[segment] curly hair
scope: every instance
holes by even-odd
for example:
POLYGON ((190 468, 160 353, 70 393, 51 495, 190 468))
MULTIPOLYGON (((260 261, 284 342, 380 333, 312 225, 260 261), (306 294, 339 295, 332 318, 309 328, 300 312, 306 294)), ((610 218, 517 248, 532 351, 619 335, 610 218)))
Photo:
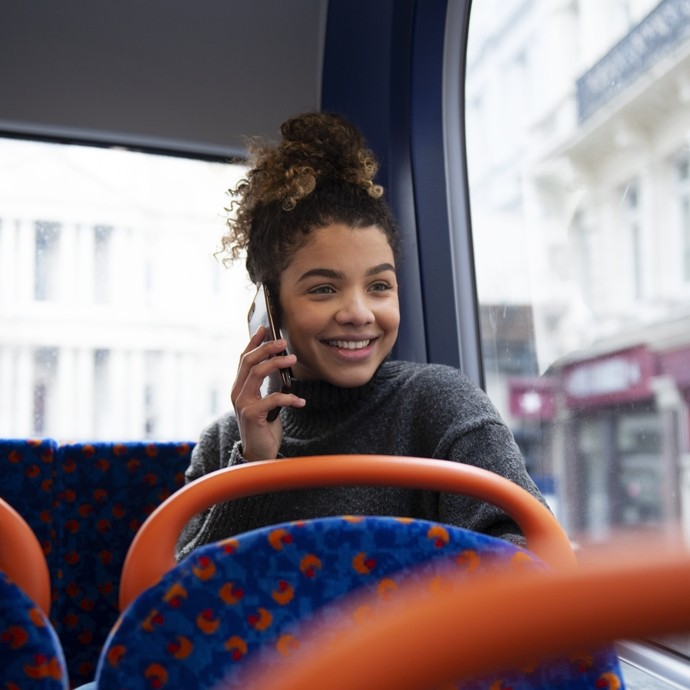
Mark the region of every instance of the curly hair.
POLYGON ((219 253, 226 254, 225 262, 236 259, 246 249, 246 267, 252 281, 278 285, 280 275, 307 240, 310 232, 334 223, 342 223, 354 228, 377 226, 384 232, 396 258, 399 253, 399 233, 389 208, 383 198, 383 188, 374 181, 379 164, 358 129, 339 115, 313 112, 290 118, 280 128, 282 139, 276 147, 255 141, 250 146, 252 167, 245 178, 229 191, 234 198, 229 207, 228 231, 221 239, 222 247, 219 253))

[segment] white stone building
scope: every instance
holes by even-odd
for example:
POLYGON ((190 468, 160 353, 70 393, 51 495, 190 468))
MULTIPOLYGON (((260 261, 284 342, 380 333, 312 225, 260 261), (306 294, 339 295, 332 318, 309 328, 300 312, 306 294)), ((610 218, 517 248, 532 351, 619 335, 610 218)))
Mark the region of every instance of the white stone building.
POLYGON ((229 406, 229 388, 236 366, 236 356, 248 339, 244 318, 249 300, 241 265, 227 272, 212 255, 224 228, 225 193, 242 172, 241 167, 114 150, 3 140, 0 144, 0 436, 50 436, 68 440, 96 439, 131 440, 145 438, 196 439, 203 423, 229 406))

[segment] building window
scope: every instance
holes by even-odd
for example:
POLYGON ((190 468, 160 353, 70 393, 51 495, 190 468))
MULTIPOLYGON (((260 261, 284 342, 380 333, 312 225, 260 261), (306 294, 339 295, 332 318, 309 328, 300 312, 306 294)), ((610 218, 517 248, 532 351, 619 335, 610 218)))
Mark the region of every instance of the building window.
POLYGON ((676 174, 678 186, 678 202, 679 218, 682 252, 682 274, 684 282, 690 282, 690 159, 684 158, 676 162, 676 174))
POLYGON ((572 222, 572 235, 574 248, 573 269, 578 278, 578 287, 587 306, 594 304, 594 276, 593 265, 595 252, 593 232, 589 224, 585 212, 575 212, 572 222))
POLYGON ((642 298, 642 259, 641 236, 641 218, 639 196, 639 189, 637 183, 631 182, 623 189, 623 222, 625 236, 623 240, 623 248, 628 247, 629 255, 629 270, 631 290, 631 294, 636 301, 642 298))
POLYGON ((54 408, 54 400, 58 358, 58 348, 46 347, 39 347, 34 352, 33 413, 33 433, 39 436, 44 434, 49 427, 54 408))
POLYGON ((105 431, 108 427, 108 422, 110 415, 110 410, 108 404, 110 392, 109 376, 110 370, 110 350, 106 349, 95 349, 93 356, 93 379, 94 401, 93 407, 94 423, 94 435, 97 439, 103 437, 105 431))
POLYGON ((144 377, 144 434, 145 438, 152 438, 156 436, 159 430, 161 406, 160 392, 162 384, 162 373, 161 369, 162 359, 162 352, 158 351, 146 351, 144 359, 145 364, 144 377))
POLYGON ((58 282, 59 268, 60 224, 52 222, 38 221, 35 224, 34 283, 34 297, 36 301, 51 301, 56 299, 58 282))
POLYGON ((94 227, 94 300, 96 304, 107 304, 111 299, 111 282, 112 242, 113 228, 108 225, 98 225, 94 227))

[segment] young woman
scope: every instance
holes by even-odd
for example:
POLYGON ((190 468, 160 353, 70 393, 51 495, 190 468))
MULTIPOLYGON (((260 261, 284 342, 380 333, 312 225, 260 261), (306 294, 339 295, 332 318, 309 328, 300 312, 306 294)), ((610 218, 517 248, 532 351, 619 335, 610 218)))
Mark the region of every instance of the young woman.
MULTIPOLYGON (((512 436, 488 398, 458 370, 445 366, 394 361, 388 358, 396 340, 400 318, 396 272, 400 235, 374 178, 378 164, 359 133, 351 124, 336 115, 309 113, 285 121, 279 146, 257 148, 253 168, 233 193, 238 199, 223 246, 233 259, 246 249, 248 274, 254 283, 266 285, 275 297, 284 340, 268 341, 263 327, 253 334, 241 357, 231 396, 234 409, 203 431, 186 475, 188 482, 225 466, 268 459, 312 455, 369 453, 436 458, 479 466, 504 476, 540 497, 512 436), (261 394, 263 382, 290 367, 294 376, 292 391, 261 394), (282 408, 275 420, 270 413, 278 407, 282 408)), ((343 514, 393 515, 432 519, 519 542, 522 538, 515 524, 497 508, 465 497, 428 491, 375 487, 329 487, 262 495, 219 504, 189 522, 177 547, 181 558, 197 546, 265 525, 291 520, 343 514)))

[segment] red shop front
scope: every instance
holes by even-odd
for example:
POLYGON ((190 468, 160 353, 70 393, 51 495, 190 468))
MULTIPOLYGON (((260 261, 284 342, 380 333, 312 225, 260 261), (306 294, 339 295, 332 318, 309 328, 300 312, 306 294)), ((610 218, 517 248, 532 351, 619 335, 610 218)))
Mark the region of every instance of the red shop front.
POLYGON ((529 388, 524 381, 511 384, 511 415, 529 422, 529 410, 538 407, 551 426, 548 440, 552 471, 557 480, 559 517, 571 533, 595 538, 607 536, 612 530, 652 527, 681 515, 682 507, 681 488, 682 460, 686 444, 687 402, 690 391, 690 347, 657 353, 644 344, 566 362, 552 369, 551 376, 540 379, 529 388))

